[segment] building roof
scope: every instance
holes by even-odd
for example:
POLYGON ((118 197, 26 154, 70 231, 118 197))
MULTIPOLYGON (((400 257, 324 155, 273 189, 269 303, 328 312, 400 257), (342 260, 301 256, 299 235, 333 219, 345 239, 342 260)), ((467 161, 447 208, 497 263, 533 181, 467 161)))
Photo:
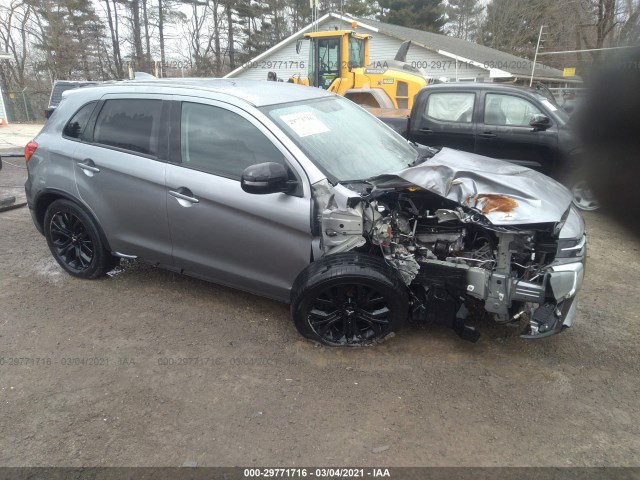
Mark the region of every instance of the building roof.
MULTIPOLYGON (((380 33, 403 41, 410 40, 413 44, 438 53, 444 56, 487 70, 490 78, 527 78, 531 76, 532 61, 491 48, 458 38, 372 20, 331 13, 325 15, 292 35, 256 57, 252 61, 258 61, 302 37, 306 33, 312 31, 313 27, 322 23, 328 19, 334 18, 350 23, 354 21, 358 23, 358 29, 368 30, 373 33, 380 33)), ((575 83, 582 80, 578 77, 563 77, 562 71, 536 62, 536 68, 533 76, 535 80, 575 83)), ((247 66, 243 64, 224 77, 232 77, 244 70, 247 66)))
MULTIPOLYGON (((411 40, 414 44, 452 58, 457 57, 459 61, 468 60, 480 67, 508 72, 510 76, 529 77, 533 66, 532 61, 482 45, 455 37, 415 29, 381 22, 373 20, 354 18, 360 24, 375 27, 379 32, 403 41, 411 40)), ((536 62, 536 67, 533 78, 566 81, 562 71, 536 62)))

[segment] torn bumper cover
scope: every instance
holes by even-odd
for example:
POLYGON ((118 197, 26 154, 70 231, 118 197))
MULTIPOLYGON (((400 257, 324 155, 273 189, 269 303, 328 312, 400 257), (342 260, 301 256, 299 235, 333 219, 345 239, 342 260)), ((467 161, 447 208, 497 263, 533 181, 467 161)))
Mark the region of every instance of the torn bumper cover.
POLYGON ((558 333, 567 328, 571 327, 577 311, 577 304, 576 295, 583 284, 585 266, 583 261, 550 266, 544 282, 548 292, 552 295, 547 295, 548 300, 552 297, 556 301, 549 301, 532 310, 527 330, 521 336, 522 338, 531 339, 547 337, 558 333))

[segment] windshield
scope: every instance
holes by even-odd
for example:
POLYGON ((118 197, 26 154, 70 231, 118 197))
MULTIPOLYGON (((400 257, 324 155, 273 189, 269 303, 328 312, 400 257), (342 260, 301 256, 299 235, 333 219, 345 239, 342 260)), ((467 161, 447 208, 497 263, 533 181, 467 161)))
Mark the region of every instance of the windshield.
POLYGON ((385 173, 391 173, 405 168, 416 159, 417 152, 401 137, 365 111, 350 101, 339 97, 330 97, 311 101, 307 101, 270 106, 261 108, 297 144, 332 183, 350 180, 362 180, 385 173))

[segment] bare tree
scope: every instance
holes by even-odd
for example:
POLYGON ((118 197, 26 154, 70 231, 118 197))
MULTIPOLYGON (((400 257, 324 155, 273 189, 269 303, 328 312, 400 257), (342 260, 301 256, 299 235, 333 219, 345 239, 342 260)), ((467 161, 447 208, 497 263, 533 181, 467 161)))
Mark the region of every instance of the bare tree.
POLYGON ((12 84, 21 89, 26 86, 27 69, 27 61, 30 43, 27 26, 33 13, 33 8, 28 4, 21 0, 14 0, 7 6, 0 7, 0 41, 2 45, 1 49, 7 51, 12 57, 12 61, 2 62, 2 83, 8 87, 12 84), (4 68, 8 70, 8 75, 4 73, 4 68))
POLYGON ((123 63, 120 49, 119 26, 117 5, 115 0, 103 0, 104 2, 111 41, 114 70, 113 74, 117 78, 123 78, 124 74, 123 63), (113 10, 109 3, 113 1, 113 10))
POLYGON ((450 35, 466 40, 470 40, 474 39, 480 24, 481 17, 484 7, 479 4, 479 0, 449 0, 446 8, 447 22, 447 30, 450 35))

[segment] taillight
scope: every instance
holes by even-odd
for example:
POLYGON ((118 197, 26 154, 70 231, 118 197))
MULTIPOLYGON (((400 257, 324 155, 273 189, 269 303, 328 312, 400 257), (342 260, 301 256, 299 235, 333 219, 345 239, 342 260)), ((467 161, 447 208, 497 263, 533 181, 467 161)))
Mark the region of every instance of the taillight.
POLYGON ((24 152, 24 156, 26 161, 29 161, 32 156, 38 148, 38 144, 34 141, 32 139, 25 147, 24 152))

